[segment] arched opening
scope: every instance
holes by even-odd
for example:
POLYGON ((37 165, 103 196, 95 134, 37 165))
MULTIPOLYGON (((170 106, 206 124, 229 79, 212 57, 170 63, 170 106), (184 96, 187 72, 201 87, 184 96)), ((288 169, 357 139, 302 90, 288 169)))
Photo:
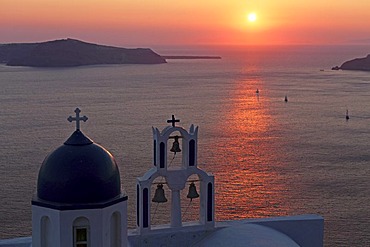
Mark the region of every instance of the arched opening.
POLYGON ((212 183, 208 183, 207 188, 207 221, 213 221, 213 188, 212 183))
POLYGON ((181 134, 179 131, 176 131, 172 132, 168 140, 167 145, 167 169, 171 170, 172 169, 178 169, 182 167, 183 165, 183 154, 182 156, 183 150, 183 142, 181 134))
POLYGON ((114 212, 111 217, 110 232, 110 239, 111 247, 120 247, 121 245, 121 214, 118 212, 114 212))
POLYGON ((41 241, 41 247, 52 247, 51 234, 51 223, 49 217, 45 216, 44 215, 41 219, 40 223, 41 225, 40 237, 41 241))
POLYGON ((157 144, 157 142, 155 139, 153 142, 153 162, 154 166, 157 166, 156 158, 157 156, 156 151, 157 153, 157 146, 156 148, 157 144))
POLYGON ((140 188, 138 184, 136 187, 136 216, 137 226, 140 226, 140 190, 139 190, 140 188))
POLYGON ((189 166, 195 166, 196 157, 195 156, 196 150, 195 143, 195 139, 194 141, 193 139, 189 141, 189 166))
POLYGON ((160 176, 155 179, 154 180, 151 187, 151 195, 150 202, 151 208, 150 206, 151 216, 150 214, 151 220, 151 225, 159 225, 166 224, 170 223, 171 215, 171 190, 167 187, 166 181, 164 177, 160 176), (164 198, 168 201, 163 201, 164 198), (163 199, 162 194, 164 197, 163 199))
POLYGON ((201 189, 200 183, 200 179, 198 175, 196 174, 192 174, 192 175, 188 177, 185 187, 181 192, 181 206, 182 218, 182 222, 195 222, 193 221, 199 222, 200 220, 200 187, 201 189))
POLYGON ((80 218, 76 218, 73 223, 73 239, 74 247, 89 247, 91 246, 90 233, 90 226, 89 221, 87 218, 83 217, 78 217, 80 218))
POLYGON ((143 227, 146 228, 149 226, 149 193, 148 188, 144 188, 143 191, 143 205, 142 209, 143 211, 143 227))
POLYGON ((160 168, 164 168, 165 166, 165 143, 161 142, 160 145, 160 168))

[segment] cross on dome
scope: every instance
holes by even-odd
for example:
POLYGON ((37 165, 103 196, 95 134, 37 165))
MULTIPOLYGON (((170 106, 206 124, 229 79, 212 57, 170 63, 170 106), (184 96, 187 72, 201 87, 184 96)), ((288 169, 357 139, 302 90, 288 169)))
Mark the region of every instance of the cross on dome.
POLYGON ((80 117, 79 113, 80 115, 81 110, 78 108, 76 108, 74 112, 76 113, 76 117, 69 116, 67 119, 69 122, 76 121, 76 130, 80 130, 80 120, 84 121, 85 123, 88 119, 89 118, 85 116, 81 117, 80 117))
POLYGON ((175 127, 175 123, 177 122, 181 122, 180 121, 179 119, 175 119, 174 115, 172 115, 172 119, 171 120, 167 120, 167 123, 172 123, 172 127, 175 127))

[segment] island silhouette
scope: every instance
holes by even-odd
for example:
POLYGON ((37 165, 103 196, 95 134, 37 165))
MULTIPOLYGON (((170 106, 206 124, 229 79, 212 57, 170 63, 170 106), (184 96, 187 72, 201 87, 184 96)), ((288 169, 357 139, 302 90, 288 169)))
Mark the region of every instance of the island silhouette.
POLYGON ((332 70, 353 70, 366 71, 370 71, 370 55, 365 56, 367 57, 361 58, 357 58, 347 61, 346 61, 340 66, 338 66, 332 67, 332 70))
POLYGON ((10 66, 50 67, 70 67, 88 65, 111 64, 157 64, 166 63, 166 59, 148 48, 136 48, 132 49, 108 46, 89 43, 74 39, 67 38, 65 39, 36 43, 20 43, 4 44, 0 45, 0 62, 10 66))

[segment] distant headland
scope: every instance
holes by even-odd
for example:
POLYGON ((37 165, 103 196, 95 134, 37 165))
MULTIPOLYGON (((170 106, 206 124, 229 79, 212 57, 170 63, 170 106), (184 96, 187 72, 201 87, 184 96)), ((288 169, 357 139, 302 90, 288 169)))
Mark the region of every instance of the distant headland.
POLYGON ((9 66, 51 67, 70 67, 88 65, 111 64, 157 64, 166 63, 166 59, 148 48, 142 48, 130 49, 89 43, 74 39, 68 39, 64 39, 37 43, 22 43, 0 44, 0 63, 4 63, 9 66))
POLYGON ((338 66, 332 67, 332 70, 353 70, 366 71, 370 71, 370 55, 365 56, 367 57, 361 58, 356 58, 345 62, 340 66, 338 66))
POLYGON ((177 55, 173 55, 171 56, 162 56, 163 58, 168 59, 221 59, 221 57, 219 56, 190 56, 177 55))

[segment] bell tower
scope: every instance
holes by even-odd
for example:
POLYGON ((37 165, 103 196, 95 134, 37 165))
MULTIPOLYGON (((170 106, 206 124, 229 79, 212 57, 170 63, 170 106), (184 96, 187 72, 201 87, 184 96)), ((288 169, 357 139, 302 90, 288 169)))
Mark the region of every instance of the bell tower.
POLYGON ((181 199, 180 192, 185 189, 186 184, 190 182, 189 193, 187 197, 191 199, 199 197, 200 202, 199 217, 199 221, 195 224, 206 229, 214 227, 214 176, 198 168, 197 158, 198 132, 198 127, 191 125, 188 131, 183 128, 175 125, 180 122, 173 114, 171 119, 166 121, 172 125, 166 127, 161 131, 157 128, 152 127, 153 135, 153 167, 141 177, 137 179, 137 230, 141 233, 146 233, 152 231, 151 216, 151 202, 166 203, 167 199, 164 196, 163 184, 166 184, 169 189, 171 194, 170 209, 170 228, 176 228, 183 227, 181 207, 181 199), (178 153, 182 152, 181 166, 174 168, 168 168, 172 161, 168 157, 168 151, 173 152, 175 156, 178 153), (188 180, 191 175, 197 175, 199 179, 200 189, 200 194, 197 193, 194 182, 188 180), (155 185, 154 180, 158 177, 163 177, 165 182, 157 184, 154 197, 152 200, 151 186, 155 185), (172 146, 170 146, 173 139, 172 146))

